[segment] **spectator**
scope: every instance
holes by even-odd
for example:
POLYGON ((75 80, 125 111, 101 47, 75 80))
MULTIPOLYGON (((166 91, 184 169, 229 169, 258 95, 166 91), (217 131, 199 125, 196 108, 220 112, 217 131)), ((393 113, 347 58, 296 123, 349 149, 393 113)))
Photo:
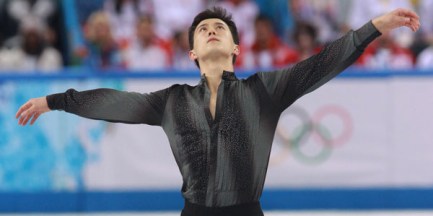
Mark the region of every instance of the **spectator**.
POLYGON ((273 25, 269 18, 261 15, 256 18, 255 25, 255 32, 256 38, 252 46, 243 57, 243 68, 263 68, 282 67, 291 64, 295 63, 298 58, 298 55, 294 49, 290 48, 281 41, 275 33, 273 29, 273 25))
POLYGON ((107 69, 110 68, 125 68, 125 63, 118 46, 114 39, 112 35, 109 19, 106 13, 102 11, 95 11, 89 18, 84 29, 84 34, 87 41, 87 54, 84 58, 84 63, 90 67, 107 69))
POLYGON ((169 67, 170 63, 169 54, 168 56, 169 51, 165 49, 165 42, 160 39, 155 35, 154 30, 153 21, 150 16, 145 16, 140 18, 139 22, 137 24, 137 38, 126 51, 127 68, 133 70, 156 69, 161 69, 169 67))
POLYGON ((104 7, 105 2, 109 0, 75 0, 74 3, 76 9, 77 17, 78 21, 81 26, 84 26, 86 23, 91 14, 99 10, 104 7))
POLYGON ((35 71, 48 72, 52 72, 61 68, 62 66, 62 61, 61 54, 54 48, 48 45, 45 39, 44 35, 46 32, 46 27, 43 22, 39 19, 28 16, 21 21, 20 34, 17 40, 20 45, 9 48, 3 48, 0 52, 0 70, 5 71, 20 71, 31 72, 35 71))
POLYGON ((10 0, 5 2, 5 6, 8 20, 9 18, 13 25, 9 25, 7 31, 10 31, 8 36, 11 37, 17 34, 18 30, 17 28, 23 20, 25 20, 30 17, 41 20, 45 26, 49 26, 49 19, 52 18, 56 11, 56 4, 51 0, 10 0))
POLYGON ((306 59, 319 52, 321 48, 318 44, 317 37, 317 29, 312 25, 308 23, 304 22, 305 23, 297 23, 294 32, 294 39, 295 43, 296 43, 298 56, 296 61, 298 62, 306 59))
POLYGON ((290 0, 271 0, 273 1, 265 0, 255 0, 256 3, 259 9, 259 14, 263 14, 271 19, 274 25, 276 33, 282 38, 289 39, 290 36, 294 27, 294 22, 293 17, 290 10, 288 10, 288 7, 290 0))
POLYGON ((188 36, 188 31, 186 30, 181 32, 176 33, 173 39, 173 43, 172 62, 172 67, 177 69, 184 70, 195 69, 196 67, 194 61, 190 60, 188 53, 190 51, 189 47, 188 36))
POLYGON ((366 68, 373 69, 407 69, 413 67, 414 58, 412 52, 408 49, 402 47, 394 41, 394 38, 389 34, 384 34, 380 37, 369 46, 366 49, 358 61, 358 65, 361 65, 366 68))
POLYGON ((249 0, 223 0, 217 5, 225 9, 232 14, 234 22, 237 23, 237 28, 240 36, 240 40, 243 44, 247 46, 251 46, 254 40, 254 22, 259 12, 259 8, 253 1, 249 0))
POLYGON ((298 22, 307 22, 315 25, 315 27, 318 31, 318 40, 322 43, 326 43, 334 40, 340 35, 341 27, 338 14, 347 4, 340 4, 337 1, 325 0, 318 1, 314 0, 291 0, 289 6, 290 9, 295 21, 298 22))
POLYGON ((132 40, 135 36, 135 32, 137 23, 137 18, 144 15, 154 15, 153 2, 150 0, 107 0, 104 5, 104 10, 107 14, 110 20, 111 27, 113 36, 115 40, 120 46, 122 48, 126 47, 132 40))
POLYGON ((5 13, 2 21, 5 25, 2 34, 4 35, 5 45, 11 47, 19 45, 19 41, 16 36, 20 33, 18 28, 24 20, 28 20, 29 16, 33 19, 38 19, 44 24, 45 43, 52 45, 57 49, 66 52, 66 42, 63 40, 58 40, 58 38, 63 38, 64 31, 64 27, 60 8, 59 1, 53 0, 5 0, 4 5, 5 13))

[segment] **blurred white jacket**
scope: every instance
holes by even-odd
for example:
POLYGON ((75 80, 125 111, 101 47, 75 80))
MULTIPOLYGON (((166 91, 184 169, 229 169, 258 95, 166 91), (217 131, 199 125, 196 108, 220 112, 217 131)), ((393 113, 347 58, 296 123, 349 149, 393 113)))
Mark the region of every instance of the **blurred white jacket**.
POLYGON ((11 72, 29 73, 33 73, 36 71, 44 73, 51 73, 56 71, 62 68, 62 57, 60 53, 55 49, 50 47, 46 47, 39 56, 34 56, 26 54, 21 48, 4 49, 0 50, 0 73, 11 72))

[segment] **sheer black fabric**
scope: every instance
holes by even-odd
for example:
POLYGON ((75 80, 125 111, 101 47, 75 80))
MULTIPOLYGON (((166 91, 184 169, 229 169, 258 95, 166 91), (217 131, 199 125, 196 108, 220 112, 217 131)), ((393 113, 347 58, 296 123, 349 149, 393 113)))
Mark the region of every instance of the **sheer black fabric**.
POLYGON ((274 133, 281 113, 300 97, 316 89, 337 75, 356 60, 368 44, 380 34, 370 22, 356 31, 350 31, 346 35, 325 47, 320 53, 290 68, 271 72, 259 72, 246 79, 238 80, 233 72, 223 71, 222 80, 218 90, 215 119, 211 115, 209 110, 210 92, 207 86, 205 74, 197 86, 181 85, 174 85, 166 89, 147 94, 125 92, 109 89, 99 89, 79 92, 71 89, 63 93, 47 96, 49 107, 54 110, 62 110, 88 118, 116 122, 157 125, 162 127, 167 135, 178 166, 183 178, 182 194, 187 202, 206 207, 223 207, 258 202, 263 190, 274 133))

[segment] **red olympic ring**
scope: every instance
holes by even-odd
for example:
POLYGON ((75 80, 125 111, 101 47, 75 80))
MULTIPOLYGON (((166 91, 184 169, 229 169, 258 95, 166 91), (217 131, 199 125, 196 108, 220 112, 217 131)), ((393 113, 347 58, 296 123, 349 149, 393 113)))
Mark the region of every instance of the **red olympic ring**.
POLYGON ((283 112, 281 117, 286 116, 293 116, 301 121, 301 125, 295 128, 294 132, 290 132, 279 124, 276 130, 276 134, 278 134, 278 138, 283 140, 283 147, 279 154, 274 154, 273 157, 272 163, 280 163, 285 157, 286 159, 290 151, 296 159, 309 164, 315 164, 320 163, 329 158, 333 148, 341 145, 347 142, 351 138, 353 131, 353 123, 350 114, 344 109, 336 105, 328 105, 318 109, 311 118, 310 118, 306 110, 296 106, 290 107, 287 111, 283 112), (308 137, 310 137, 323 146, 319 152, 313 155, 308 155, 299 148, 307 141, 308 137), (343 128, 341 132, 335 136, 332 136, 332 129, 327 126, 323 125, 323 121, 330 116, 335 116, 342 122, 343 128))
POLYGON ((332 115, 338 116, 341 121, 342 121, 343 125, 343 130, 338 136, 332 137, 326 140, 325 141, 323 136, 318 136, 317 133, 313 133, 315 134, 314 138, 319 141, 325 144, 326 145, 330 145, 334 147, 339 146, 347 142, 351 137, 353 133, 353 123, 349 113, 345 110, 342 108, 335 105, 329 105, 318 110, 313 117, 313 121, 317 124, 319 123, 317 122, 322 122, 323 118, 332 115))

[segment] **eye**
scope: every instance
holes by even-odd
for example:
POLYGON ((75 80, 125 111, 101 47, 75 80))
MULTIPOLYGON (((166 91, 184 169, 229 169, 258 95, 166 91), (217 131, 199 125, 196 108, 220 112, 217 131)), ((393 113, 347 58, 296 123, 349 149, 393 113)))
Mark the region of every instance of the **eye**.
POLYGON ((200 27, 199 30, 199 32, 202 32, 207 30, 207 28, 205 27, 200 27))
POLYGON ((220 25, 216 27, 218 28, 216 29, 225 29, 224 26, 220 25))

